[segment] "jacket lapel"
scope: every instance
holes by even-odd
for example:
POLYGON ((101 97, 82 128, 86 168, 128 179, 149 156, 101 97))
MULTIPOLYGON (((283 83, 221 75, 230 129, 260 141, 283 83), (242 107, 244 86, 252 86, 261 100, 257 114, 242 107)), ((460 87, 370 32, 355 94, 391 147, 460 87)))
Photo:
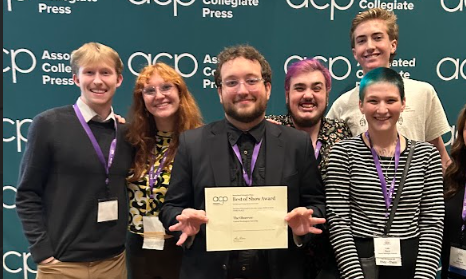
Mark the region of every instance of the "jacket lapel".
POLYGON ((220 121, 213 124, 208 139, 207 145, 212 169, 215 181, 215 185, 204 185, 207 186, 226 186, 230 185, 229 162, 229 145, 226 131, 225 126, 225 121, 220 121))
POLYGON ((285 156, 284 152, 285 150, 283 141, 280 137, 281 135, 281 131, 276 124, 266 122, 266 132, 265 130, 266 138, 266 162, 265 183, 267 186, 272 185, 277 185, 277 183, 281 183, 282 179, 284 156, 285 156))

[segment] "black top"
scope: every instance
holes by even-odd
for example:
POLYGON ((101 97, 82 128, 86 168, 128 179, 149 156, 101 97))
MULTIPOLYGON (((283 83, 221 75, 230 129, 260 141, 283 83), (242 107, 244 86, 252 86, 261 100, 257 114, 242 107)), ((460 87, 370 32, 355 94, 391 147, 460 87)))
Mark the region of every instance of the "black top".
MULTIPOLYGON (((261 123, 246 132, 240 130, 227 121, 226 130, 227 128, 228 139, 231 147, 237 144, 241 155, 243 165, 246 169, 247 174, 251 175, 251 164, 254 146, 262 140, 262 143, 256 163, 254 171, 252 175, 252 186, 257 185, 264 185, 265 181, 265 147, 265 139, 264 135, 265 131, 265 119, 261 123)), ((242 166, 238 160, 233 150, 233 148, 230 148, 230 170, 231 186, 247 186, 242 174, 242 166)))
MULTIPOLYGON (((180 136, 180 142, 174 162, 171 179, 164 204, 158 216, 166 228, 178 222, 176 218, 186 207, 205 211, 205 188, 210 187, 218 187, 231 186, 231 179, 230 174, 232 154, 225 119, 208 124, 196 129, 183 132, 180 136)), ((288 211, 300 206, 312 208, 316 217, 324 216, 325 212, 324 188, 317 167, 309 137, 306 133, 292 128, 265 122, 265 133, 266 143, 260 147, 265 150, 265 180, 264 185, 272 186, 276 185, 287 186, 288 211)), ((231 251, 206 252, 206 232, 205 225, 201 225, 200 230, 196 235, 190 247, 184 250, 180 278, 185 279, 226 278, 234 276, 233 269, 239 270, 232 266, 230 261, 231 251)), ((260 277, 249 277, 247 278, 290 279, 303 279, 304 249, 300 249, 294 244, 291 229, 288 230, 288 249, 269 249, 261 250, 267 257, 267 273, 263 273, 260 277)), ((305 236, 304 243, 312 238, 305 236)), ((180 232, 172 233, 178 237, 180 232)))
MULTIPOLYGON (((244 179, 242 173, 242 167, 246 168, 247 175, 251 175, 251 162, 255 145, 262 140, 262 144, 258 156, 252 176, 252 186, 257 185, 264 185, 265 181, 265 147, 265 139, 264 135, 265 131, 265 119, 248 131, 241 131, 226 120, 226 128, 229 142, 232 147, 237 144, 240 152, 243 166, 241 165, 232 148, 230 150, 230 174, 231 186, 239 186, 248 187, 244 179)), ((265 252, 258 250, 243 250, 241 251, 231 251, 229 258, 228 278, 259 278, 269 271, 268 270, 265 252)))
MULTIPOLYGON (((126 177, 133 158, 132 148, 124 139, 125 127, 118 124, 117 143, 114 160, 109 172, 109 186, 105 184, 106 175, 104 167, 100 161, 86 133, 71 106, 67 106, 46 111, 35 117, 29 129, 27 146, 21 163, 16 204, 18 213, 23 225, 23 229, 30 244, 30 251, 35 262, 39 262, 52 256, 63 262, 86 262, 106 259, 119 254, 124 250, 128 217, 128 211, 126 191, 126 177), (108 197, 118 198, 118 220, 97 223, 98 201, 108 197)), ((109 147, 115 133, 113 122, 101 123, 90 121, 89 125, 105 157, 108 157, 109 147)))

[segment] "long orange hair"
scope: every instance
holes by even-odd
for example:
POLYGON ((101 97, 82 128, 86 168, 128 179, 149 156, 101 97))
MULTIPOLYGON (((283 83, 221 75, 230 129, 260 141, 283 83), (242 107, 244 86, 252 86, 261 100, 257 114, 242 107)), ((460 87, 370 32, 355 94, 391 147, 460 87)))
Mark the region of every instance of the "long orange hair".
POLYGON ((133 163, 133 167, 134 175, 127 180, 133 182, 138 181, 146 169, 146 164, 149 160, 149 157, 156 144, 155 139, 157 129, 154 118, 147 110, 145 106, 142 94, 143 88, 148 84, 148 80, 155 74, 158 74, 164 81, 173 83, 178 88, 180 101, 180 105, 176 115, 175 125, 165 163, 165 168, 173 160, 179 144, 179 137, 182 132, 187 130, 196 128, 203 125, 202 117, 198 106, 194 98, 188 89, 186 84, 181 76, 171 67, 164 63, 159 62, 153 65, 148 65, 142 69, 137 79, 133 92, 133 100, 129 115, 130 122, 128 132, 126 136, 129 143, 133 145, 136 149, 135 159, 133 163))

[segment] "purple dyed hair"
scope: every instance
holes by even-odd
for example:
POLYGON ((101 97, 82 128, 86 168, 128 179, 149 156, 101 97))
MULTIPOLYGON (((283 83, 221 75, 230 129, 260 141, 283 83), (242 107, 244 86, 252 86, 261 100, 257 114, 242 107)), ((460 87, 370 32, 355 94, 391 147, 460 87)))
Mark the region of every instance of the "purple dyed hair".
POLYGON ((327 93, 331 90, 331 76, 329 70, 320 62, 314 58, 307 58, 296 62, 289 66, 287 72, 285 79, 285 91, 289 91, 291 78, 297 75, 304 73, 308 73, 314 71, 319 71, 323 74, 325 81, 327 93))

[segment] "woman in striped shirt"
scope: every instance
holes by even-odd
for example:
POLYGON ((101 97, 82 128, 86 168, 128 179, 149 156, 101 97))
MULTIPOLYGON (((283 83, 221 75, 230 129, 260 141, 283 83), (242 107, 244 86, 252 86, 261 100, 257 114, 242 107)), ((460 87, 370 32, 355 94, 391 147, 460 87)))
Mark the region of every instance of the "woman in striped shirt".
POLYGON ((396 126, 402 112, 406 107, 405 102, 403 80, 395 71, 387 68, 377 68, 366 74, 360 83, 360 108, 368 124, 368 131, 355 137, 339 142, 332 148, 326 181, 327 211, 330 228, 330 236, 342 278, 369 279, 376 279, 374 275, 364 274, 360 259, 377 261, 378 278, 412 279, 417 278, 435 278, 440 255, 443 228, 444 208, 441 162, 439 153, 432 144, 411 141, 398 133, 396 126), (386 227, 389 219, 407 160, 411 145, 415 147, 397 208, 394 210, 392 226, 386 227))

